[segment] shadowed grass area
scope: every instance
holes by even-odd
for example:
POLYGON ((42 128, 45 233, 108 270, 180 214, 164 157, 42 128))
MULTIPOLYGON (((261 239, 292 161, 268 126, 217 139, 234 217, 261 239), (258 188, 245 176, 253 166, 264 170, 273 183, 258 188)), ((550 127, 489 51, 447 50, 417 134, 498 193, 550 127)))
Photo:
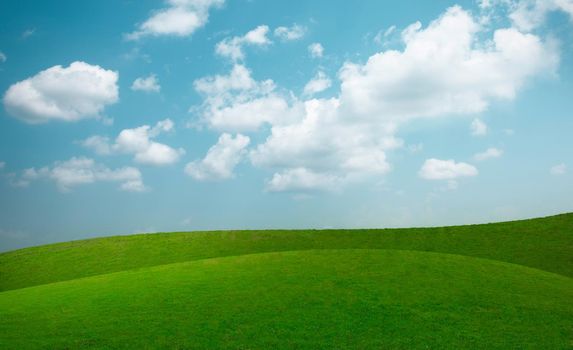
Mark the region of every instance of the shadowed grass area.
POLYGON ((131 269, 209 258, 266 252, 315 249, 370 248, 428 251, 457 254, 499 260, 536 268, 573 277, 573 214, 564 214, 546 218, 491 224, 431 228, 353 230, 238 231, 167 233, 111 237, 69 242, 29 248, 0 254, 0 291, 14 289, 131 269))
POLYGON ((323 349, 345 348, 440 349, 480 348, 495 349, 570 349, 573 323, 573 279, 552 273, 496 261, 444 254, 390 250, 346 250, 317 250, 247 255, 174 264, 116 273, 0 293, 0 349, 44 348, 143 349, 149 348, 212 349, 219 348, 244 349, 294 348, 323 349))

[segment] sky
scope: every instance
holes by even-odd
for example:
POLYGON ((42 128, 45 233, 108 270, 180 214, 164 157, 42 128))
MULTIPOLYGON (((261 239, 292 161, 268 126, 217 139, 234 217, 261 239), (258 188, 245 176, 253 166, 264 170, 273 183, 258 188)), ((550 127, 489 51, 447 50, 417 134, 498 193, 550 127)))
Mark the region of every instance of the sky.
POLYGON ((544 216, 573 210, 573 0, 386 1, 300 0, 138 0, 59 1, 5 0, 0 5, 0 250, 100 236, 154 232, 234 229, 371 228, 469 224, 544 216))

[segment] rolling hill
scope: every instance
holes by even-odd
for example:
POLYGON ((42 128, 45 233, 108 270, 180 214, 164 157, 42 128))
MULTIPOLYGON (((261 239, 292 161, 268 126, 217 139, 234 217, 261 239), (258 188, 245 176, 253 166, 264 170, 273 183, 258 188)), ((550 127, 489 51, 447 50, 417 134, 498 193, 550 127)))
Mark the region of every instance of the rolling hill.
POLYGON ((0 349, 153 348, 205 349, 221 348, 238 349, 299 348, 319 349, 354 348, 410 349, 414 348, 567 349, 573 345, 573 213, 544 218, 492 224, 433 228, 362 230, 237 231, 150 234, 101 238, 33 247, 0 254, 0 349))

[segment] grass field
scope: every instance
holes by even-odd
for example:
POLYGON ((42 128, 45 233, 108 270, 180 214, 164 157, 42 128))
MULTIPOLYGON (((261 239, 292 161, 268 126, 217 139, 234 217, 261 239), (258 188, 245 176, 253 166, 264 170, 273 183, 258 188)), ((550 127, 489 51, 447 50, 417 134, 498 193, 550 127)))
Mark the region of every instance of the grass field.
POLYGON ((6 349, 120 349, 124 348, 235 349, 301 348, 316 349, 363 348, 416 349, 572 349, 573 342, 573 213, 546 218, 494 224, 422 229, 294 231, 238 231, 158 234, 112 237, 41 246, 0 254, 0 349, 6 349))

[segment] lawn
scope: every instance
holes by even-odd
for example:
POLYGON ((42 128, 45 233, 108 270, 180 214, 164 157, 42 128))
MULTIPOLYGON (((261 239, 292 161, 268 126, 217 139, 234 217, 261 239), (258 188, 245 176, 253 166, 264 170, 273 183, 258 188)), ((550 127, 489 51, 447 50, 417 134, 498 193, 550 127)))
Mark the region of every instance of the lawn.
POLYGON ((108 237, 28 248, 0 254, 0 349, 283 349, 572 349, 573 338, 573 213, 544 218, 493 224, 430 228, 363 230, 236 231, 169 233, 108 237))
POLYGON ((267 253, 185 262, 98 276, 1 293, 0 348, 13 349, 40 348, 113 348, 247 349, 292 348, 324 349, 344 348, 441 349, 479 348, 498 349, 565 349, 570 346, 573 311, 573 279, 555 274, 507 263, 456 255, 396 250, 361 250, 347 249, 267 253))
POLYGON ((439 252, 486 258, 528 266, 573 277, 573 213, 544 218, 491 224, 428 228, 349 230, 286 230, 193 232, 149 234, 109 237, 61 243, 23 249, 0 254, 0 291, 138 268, 209 258, 267 252, 316 249, 354 249, 358 248, 375 249, 396 249, 439 252))

